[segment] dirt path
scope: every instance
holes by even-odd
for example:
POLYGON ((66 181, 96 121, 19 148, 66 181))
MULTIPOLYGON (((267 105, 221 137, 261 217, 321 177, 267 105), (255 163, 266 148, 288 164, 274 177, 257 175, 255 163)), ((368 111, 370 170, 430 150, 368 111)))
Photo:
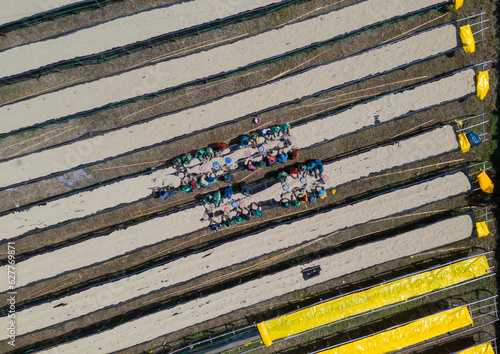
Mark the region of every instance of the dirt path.
MULTIPOLYGON (((354 106, 339 113, 325 117, 292 128, 292 135, 296 137, 295 145, 302 149, 372 126, 376 115, 379 122, 383 123, 412 112, 421 110, 448 101, 460 98, 475 91, 473 70, 466 70, 436 81, 425 84, 413 89, 387 95, 369 102, 354 106)), ((152 187, 167 185, 178 187, 180 180, 176 175, 173 167, 159 170, 147 175, 131 178, 50 202, 21 211, 8 214, 0 218, 0 224, 5 225, 0 233, 3 238, 8 239, 19 236, 36 228, 45 228, 58 223, 88 216, 109 208, 136 201, 149 195, 152 187)), ((234 161, 242 160, 242 151, 240 150, 216 160, 223 165, 224 157, 230 157, 234 161)))
POLYGON ((208 103, 158 118, 148 122, 116 130, 97 137, 50 149, 0 163, 2 174, 0 188, 30 180, 98 161, 164 142, 181 136, 231 122, 239 118, 278 106, 344 84, 352 82, 452 50, 457 48, 457 31, 455 25, 447 25, 430 30, 391 44, 308 70, 302 73, 213 101, 208 103))
POLYGON ((252 1, 240 0, 234 0, 230 3, 226 0, 195 0, 142 12, 129 16, 122 17, 52 39, 31 43, 0 52, 0 61, 7 64, 0 67, 0 78, 16 75, 62 61, 104 52, 108 50, 147 40, 158 36, 176 32, 219 20, 273 4, 278 4, 284 0, 256 0, 252 1))
POLYGON ((0 26, 29 17, 45 13, 43 12, 52 11, 68 5, 77 4, 83 0, 52 0, 48 1, 30 0, 18 0, 14 1, 8 0, 0 0, 0 8, 2 11, 0 18, 0 26))
MULTIPOLYGON (((137 319, 103 332, 93 335, 50 349, 45 352, 56 353, 81 352, 109 352, 130 347, 228 313, 295 291, 299 290, 379 264, 415 254, 465 239, 471 236, 473 223, 470 217, 466 215, 452 218, 383 240, 370 243, 298 266, 210 295, 137 319), (304 281, 300 271, 310 266, 321 266, 321 273, 317 276, 304 281)), ((455 181, 438 179, 437 189, 455 181)), ((39 315, 32 319, 42 319, 39 315)))

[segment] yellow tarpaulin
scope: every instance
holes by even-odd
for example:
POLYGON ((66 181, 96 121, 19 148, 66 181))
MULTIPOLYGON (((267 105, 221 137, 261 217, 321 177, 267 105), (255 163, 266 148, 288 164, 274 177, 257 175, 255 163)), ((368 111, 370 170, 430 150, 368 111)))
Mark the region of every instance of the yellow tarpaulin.
POLYGON ((476 224, 476 228, 478 236, 479 237, 484 237, 489 235, 489 230, 487 226, 485 221, 481 221, 483 222, 477 222, 476 224))
POLYGON ((328 350, 319 353, 322 354, 354 354, 359 353, 382 354, 391 352, 408 347, 440 335, 468 326, 473 322, 467 307, 460 307, 431 316, 423 318, 403 326, 384 332, 328 350))
POLYGON ((462 42, 465 53, 471 53, 475 52, 475 42, 471 29, 470 25, 464 25, 466 26, 461 26, 459 30, 460 36, 460 38, 462 42))
POLYGON ((458 136, 459 143, 462 153, 465 153, 469 151, 471 146, 469 141, 466 135, 466 133, 460 133, 458 136))
POLYGON ((481 171, 476 178, 479 183, 481 189, 486 193, 491 194, 493 193, 494 185, 490 178, 486 173, 485 171, 481 171))
POLYGON ((460 8, 460 6, 461 8, 463 4, 463 0, 453 0, 454 8, 456 10, 460 8))
POLYGON ((477 97, 481 100, 483 100, 487 93, 489 89, 489 76, 488 72, 479 71, 477 77, 477 82, 476 86, 477 90, 477 97))
POLYGON ((403 301, 413 297, 460 283, 483 275, 490 272, 489 266, 485 256, 471 258, 429 271, 421 273, 369 289, 344 296, 274 319, 259 323, 257 326, 265 346, 270 346, 274 340, 280 339, 337 321, 349 317, 403 301))
POLYGON ((458 353, 459 354, 494 354, 494 351, 492 346, 491 343, 485 343, 480 345, 479 345, 465 350, 458 353))

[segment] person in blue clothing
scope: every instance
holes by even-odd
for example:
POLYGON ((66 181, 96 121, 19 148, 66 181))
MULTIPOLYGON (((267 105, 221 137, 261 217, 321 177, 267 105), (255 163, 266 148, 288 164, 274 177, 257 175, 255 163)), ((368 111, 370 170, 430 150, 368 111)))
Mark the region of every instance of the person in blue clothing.
POLYGON ((242 182, 240 189, 242 194, 246 195, 244 196, 249 196, 251 193, 250 189, 249 189, 247 184, 246 182, 242 182))
POLYGON ((280 153, 282 154, 279 154, 277 158, 277 162, 282 163, 286 163, 288 158, 288 154, 284 153, 280 153))
POLYGON ((232 198, 233 192, 232 188, 233 187, 229 186, 225 188, 224 193, 222 197, 223 198, 230 200, 232 198))
POLYGON ((167 188, 162 188, 160 191, 159 195, 161 200, 164 201, 175 194, 176 193, 170 193, 165 189, 167 188))
POLYGON ((221 227, 221 225, 213 220, 211 220, 210 223, 209 227, 212 231, 217 232, 221 227))
POLYGON ((213 172, 209 174, 208 177, 207 181, 210 183, 215 183, 219 180, 218 179, 213 172))
POLYGON ((223 176, 223 181, 226 183, 231 183, 234 179, 234 178, 233 174, 229 173, 228 173, 223 176))
POLYGON ((309 193, 309 200, 310 204, 313 204, 316 200, 316 195, 315 193, 311 193, 310 195, 309 193))
POLYGON ((315 191, 316 196, 321 199, 325 198, 326 196, 325 188, 322 186, 316 186, 315 191))
POLYGON ((240 144, 244 147, 248 147, 250 140, 248 136, 244 135, 244 137, 243 135, 240 141, 240 144))
POLYGON ((313 171, 316 177, 317 178, 321 177, 323 172, 324 172, 324 168, 322 162, 319 160, 317 159, 313 162, 315 163, 315 167, 314 167, 313 171))

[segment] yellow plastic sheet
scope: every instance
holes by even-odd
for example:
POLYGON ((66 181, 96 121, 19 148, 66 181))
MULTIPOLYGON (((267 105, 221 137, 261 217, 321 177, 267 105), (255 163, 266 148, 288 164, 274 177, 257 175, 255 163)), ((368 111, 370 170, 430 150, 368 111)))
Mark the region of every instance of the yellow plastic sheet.
POLYGON ((479 183, 481 189, 486 193, 491 194, 493 193, 494 185, 490 178, 486 173, 485 171, 481 171, 476 178, 479 183))
POLYGON ((477 90, 477 97, 481 100, 483 100, 487 93, 489 89, 489 76, 488 72, 479 71, 478 75, 477 76, 477 82, 476 86, 477 90))
POLYGON ((478 236, 479 237, 484 237, 489 235, 489 230, 485 221, 481 221, 483 222, 477 222, 476 224, 476 228, 478 236))
POLYGON ((465 53, 471 53, 475 52, 475 42, 471 29, 470 25, 464 25, 466 26, 461 26, 459 30, 461 39, 465 53))
POLYGON ((480 345, 479 345, 465 350, 458 353, 459 354, 494 354, 494 351, 492 346, 491 343, 485 343, 480 345))
POLYGON ((463 0, 453 0, 454 8, 456 10, 460 8, 460 6, 461 8, 463 4, 463 0))
POLYGON ((469 151, 471 146, 469 141, 466 135, 466 133, 460 133, 458 136, 459 143, 462 153, 465 153, 469 151))
POLYGON ((417 274, 363 291, 354 293, 274 319, 259 323, 257 327, 265 345, 270 346, 274 340, 280 339, 337 321, 349 317, 403 301, 413 297, 451 286, 483 275, 490 272, 488 262, 485 256, 471 258, 429 271, 417 274))
POLYGON ((439 314, 423 318, 403 326, 384 332, 328 350, 319 353, 322 354, 354 354, 359 353, 382 354, 391 352, 408 347, 440 335, 468 326, 473 322, 467 307, 460 307, 439 314))

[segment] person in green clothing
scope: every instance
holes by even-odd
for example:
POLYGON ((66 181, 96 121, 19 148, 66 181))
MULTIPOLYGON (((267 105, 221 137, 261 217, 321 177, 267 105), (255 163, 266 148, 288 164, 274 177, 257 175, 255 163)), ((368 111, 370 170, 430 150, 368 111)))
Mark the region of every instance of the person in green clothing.
POLYGON ((204 156, 207 161, 209 161, 213 158, 215 154, 214 155, 214 151, 211 147, 207 147, 205 151, 205 156, 204 156))
POLYGON ((291 202, 290 199, 286 198, 282 198, 280 201, 279 205, 284 208, 288 208, 291 206, 291 202))
POLYGON ((181 158, 180 157, 176 157, 178 158, 175 158, 173 162, 174 166, 174 167, 179 168, 183 165, 183 162, 181 158))
POLYGON ((283 134, 289 134, 291 126, 289 126, 291 125, 287 123, 280 125, 280 129, 283 134))
POLYGON ((224 227, 228 227, 232 226, 233 222, 227 215, 223 215, 222 220, 223 218, 222 224, 224 227))
POLYGON ((261 217, 263 214, 261 207, 260 207, 254 202, 253 202, 248 206, 254 216, 259 217, 261 217))
POLYGON ((239 215, 236 215, 233 219, 234 222, 238 224, 239 224, 243 223, 244 219, 239 215))
POLYGON ((222 202, 222 197, 220 191, 215 191, 213 195, 213 203, 217 208, 222 202))
POLYGON ((292 197, 291 204, 291 206, 296 208, 300 206, 301 204, 301 202, 297 199, 292 197))
POLYGON ((249 138, 249 142, 251 146, 256 146, 258 142, 258 136, 255 132, 251 132, 253 133, 250 133, 249 138))
POLYGON ((189 165, 189 164, 193 158, 189 153, 188 153, 183 156, 182 155, 181 161, 182 159, 182 164, 185 166, 189 165))
POLYGON ((281 127, 280 126, 277 126, 269 128, 271 129, 271 134, 275 140, 278 136, 281 130, 281 127))
POLYGON ((178 190, 183 192, 187 192, 188 193, 193 192, 193 190, 191 186, 189 185, 182 185, 178 187, 178 190))
POLYGON ((190 182, 191 186, 193 190, 198 189, 201 187, 201 184, 199 183, 194 179, 193 178, 190 182))
POLYGON ((214 199, 213 201, 213 196, 209 194, 204 197, 203 201, 205 204, 209 204, 213 203, 214 199))
POLYGON ((298 175, 302 175, 300 176, 305 177, 307 174, 307 170, 308 172, 307 166, 304 164, 298 164, 297 167, 298 171, 298 175))
POLYGON ((204 149, 200 149, 196 152, 194 157, 200 160, 204 160, 203 159, 205 155, 205 151, 204 149))
POLYGON ((286 183, 287 177, 290 175, 287 172, 283 171, 282 171, 278 174, 277 178, 280 182, 285 183, 286 183))

